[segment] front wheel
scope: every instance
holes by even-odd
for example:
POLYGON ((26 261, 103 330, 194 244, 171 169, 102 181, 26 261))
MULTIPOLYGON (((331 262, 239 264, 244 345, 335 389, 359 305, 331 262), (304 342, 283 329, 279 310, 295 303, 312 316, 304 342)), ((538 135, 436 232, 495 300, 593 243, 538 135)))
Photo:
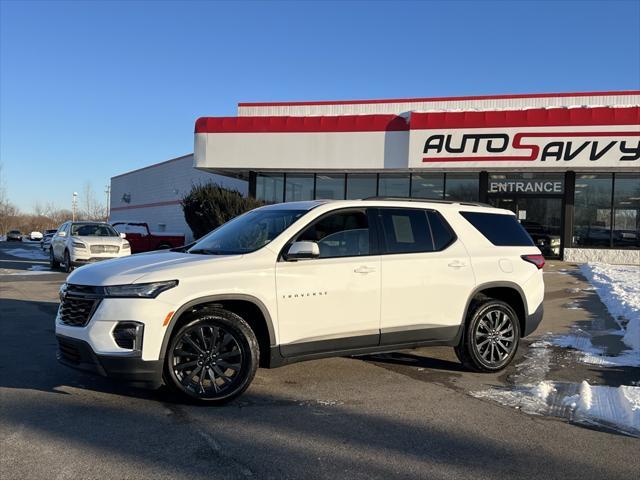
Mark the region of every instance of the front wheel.
POLYGON ((53 269, 57 269, 60 267, 60 263, 55 259, 53 248, 50 248, 49 250, 50 268, 53 269))
POLYGON ((471 370, 479 372, 495 372, 504 369, 511 361, 516 353, 520 337, 519 324, 517 315, 511 306, 500 300, 490 299, 484 302, 478 303, 472 306, 461 342, 455 349, 456 354, 464 366, 471 370))
POLYGON ((65 250, 64 255, 64 272, 69 273, 71 272, 73 268, 71 264, 70 255, 68 250, 65 250))
POLYGON ((223 404, 242 394, 249 386, 255 375, 259 362, 259 349, 257 340, 251 328, 240 316, 222 309, 214 309, 202 312, 191 321, 179 329, 170 341, 165 363, 165 380, 168 386, 191 399, 208 404, 223 404))

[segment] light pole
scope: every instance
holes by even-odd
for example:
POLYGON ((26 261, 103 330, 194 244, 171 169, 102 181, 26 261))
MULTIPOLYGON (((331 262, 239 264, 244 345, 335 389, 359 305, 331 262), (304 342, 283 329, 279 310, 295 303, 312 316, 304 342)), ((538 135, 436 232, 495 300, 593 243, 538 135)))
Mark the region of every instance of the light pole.
POLYGON ((105 188, 106 200, 106 220, 108 221, 110 214, 110 192, 111 188, 109 183, 105 188))
POLYGON ((77 192, 73 192, 72 203, 72 221, 75 221, 76 217, 76 213, 77 201, 78 194, 77 192))

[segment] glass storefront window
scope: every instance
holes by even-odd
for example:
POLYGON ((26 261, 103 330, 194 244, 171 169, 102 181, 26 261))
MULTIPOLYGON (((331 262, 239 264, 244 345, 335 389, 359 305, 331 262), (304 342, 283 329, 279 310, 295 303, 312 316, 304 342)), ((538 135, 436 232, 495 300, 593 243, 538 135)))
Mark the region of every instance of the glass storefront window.
POLYGON ((433 199, 443 199, 444 195, 444 173, 439 173, 417 174, 412 174, 411 197, 433 199))
POLYGON ((314 174, 288 174, 286 175, 285 196, 285 201, 297 201, 312 200, 314 197, 314 174))
POLYGON ((401 197, 409 197, 410 180, 410 176, 408 173, 404 174, 380 174, 379 178, 378 191, 378 196, 401 197))
POLYGON ((258 174, 256 180, 256 198, 267 203, 278 203, 283 201, 284 195, 284 174, 258 174))
POLYGON ((640 247, 640 175, 636 174, 616 174, 614 178, 613 225, 613 234, 612 238, 613 246, 618 248, 631 247, 640 247))
POLYGON ((573 240, 574 246, 593 247, 610 247, 611 226, 612 174, 580 174, 576 176, 575 195, 574 227, 573 240))
POLYGON ((474 202, 479 200, 479 174, 469 174, 447 173, 445 183, 445 199, 455 201, 469 201, 474 202))
POLYGON ((316 199, 345 199, 345 174, 316 174, 316 193, 315 195, 316 199))
POLYGON ((377 174, 347 174, 347 186, 346 199, 361 199, 376 196, 376 190, 377 174))

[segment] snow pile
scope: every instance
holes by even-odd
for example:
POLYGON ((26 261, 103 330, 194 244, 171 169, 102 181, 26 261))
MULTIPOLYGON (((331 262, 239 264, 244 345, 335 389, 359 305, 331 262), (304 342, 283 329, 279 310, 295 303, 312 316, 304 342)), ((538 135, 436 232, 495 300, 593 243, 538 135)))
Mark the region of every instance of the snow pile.
POLYGON ((580 386, 579 393, 565 398, 564 403, 574 409, 574 419, 603 424, 621 428, 629 433, 640 434, 640 387, 628 386, 612 387, 591 385, 584 380, 580 386))
POLYGON ((593 286, 610 313, 619 324, 624 333, 623 342, 640 356, 640 266, 611 265, 596 263, 580 265, 581 272, 593 286))

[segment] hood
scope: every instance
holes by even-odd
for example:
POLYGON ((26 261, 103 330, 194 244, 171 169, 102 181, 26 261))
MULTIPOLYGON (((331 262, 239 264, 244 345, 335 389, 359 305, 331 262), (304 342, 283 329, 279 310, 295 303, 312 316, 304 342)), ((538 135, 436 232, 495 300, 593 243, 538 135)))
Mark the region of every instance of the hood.
POLYGON ((159 251, 128 256, 87 265, 77 269, 68 277, 67 281, 74 284, 100 286, 150 282, 179 279, 184 275, 188 275, 193 271, 202 271, 202 268, 222 266, 231 261, 241 259, 241 255, 216 256, 208 255, 191 254, 179 252, 159 251))

